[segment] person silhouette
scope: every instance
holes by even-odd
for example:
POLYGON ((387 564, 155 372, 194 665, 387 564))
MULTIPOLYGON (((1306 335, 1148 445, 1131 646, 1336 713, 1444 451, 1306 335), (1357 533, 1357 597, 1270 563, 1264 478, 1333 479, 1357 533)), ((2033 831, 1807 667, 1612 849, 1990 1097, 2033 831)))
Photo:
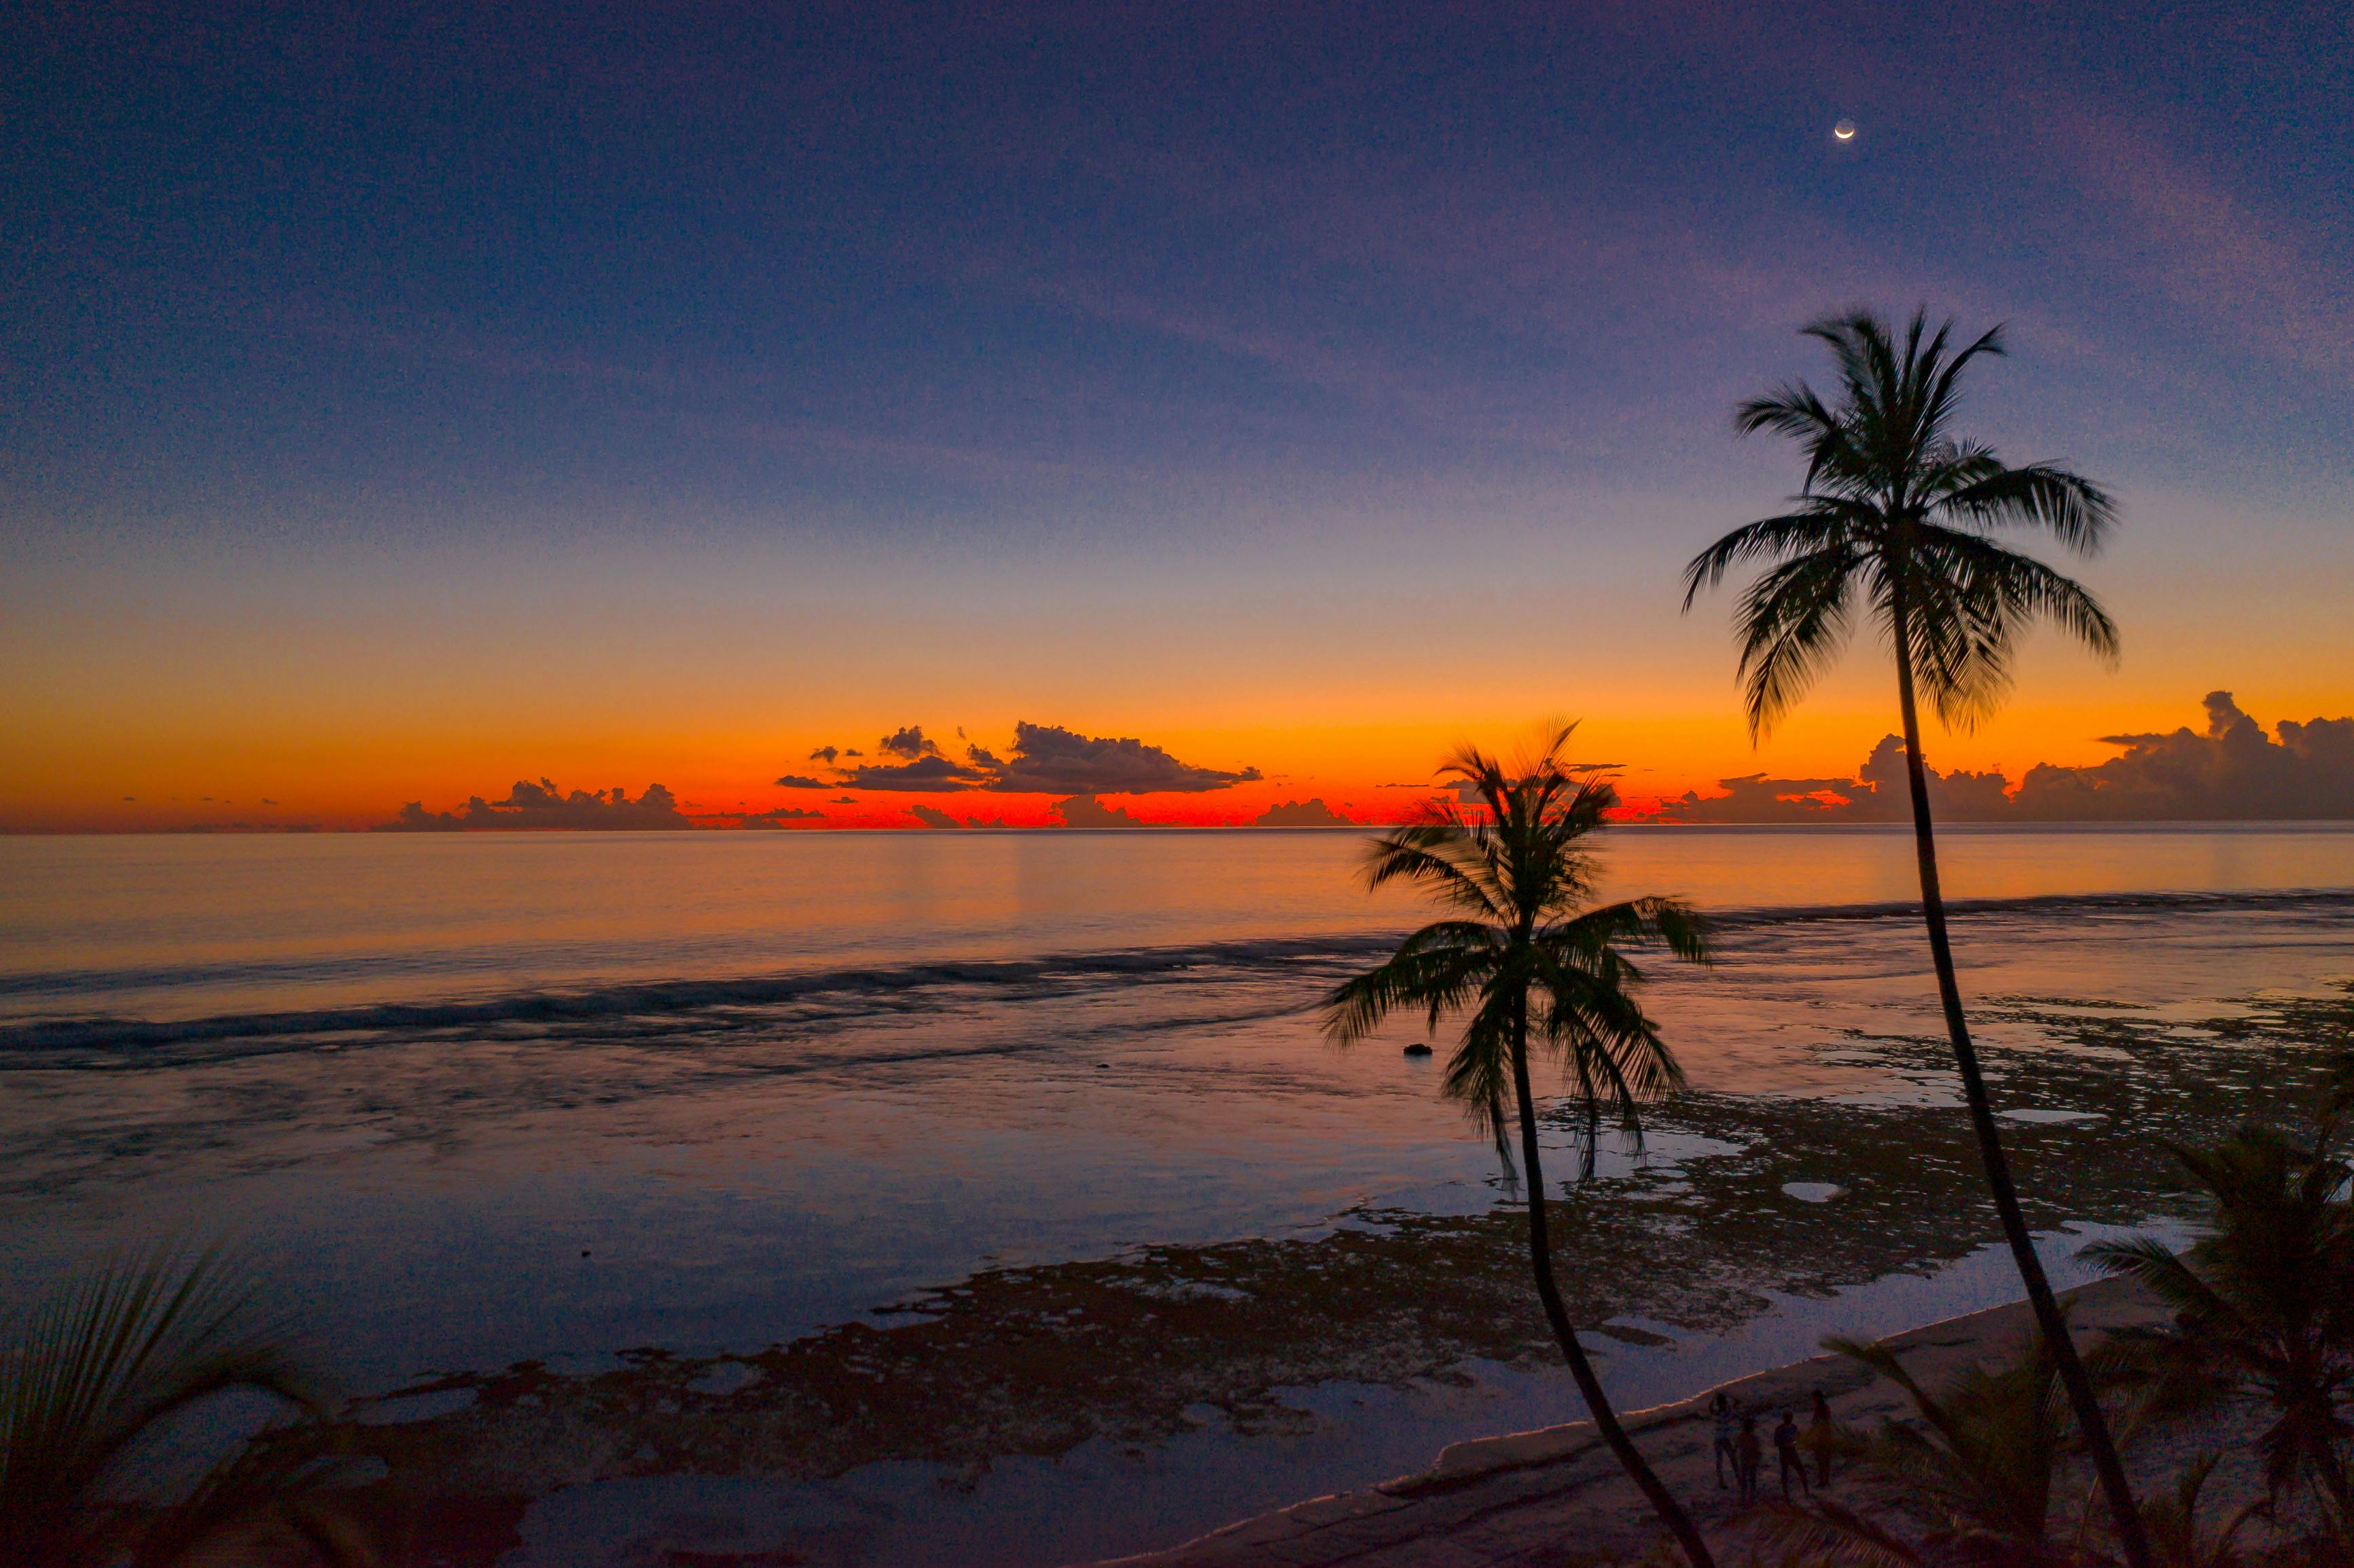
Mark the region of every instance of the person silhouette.
POLYGON ((1718 1490, 1726 1489, 1726 1467, 1730 1463, 1736 1481, 1740 1473, 1740 1458, 1734 1441, 1735 1417, 1732 1402, 1723 1391, 1718 1390, 1709 1406, 1713 1428, 1713 1453, 1718 1490))
POLYGON ((1779 1480, 1783 1499, 1787 1502, 1790 1498, 1791 1478, 1795 1472, 1802 1494, 1811 1497, 1811 1489, 1799 1444, 1800 1429, 1790 1408, 1785 1407, 1780 1413, 1780 1419, 1774 1430, 1773 1436, 1778 1462, 1779 1480))
POLYGON ((1833 1452, 1836 1442, 1834 1419, 1823 1391, 1817 1387, 1812 1392, 1812 1407, 1807 1437, 1815 1456, 1817 1470, 1816 1484, 1819 1489, 1827 1489, 1830 1485, 1833 1452))
POLYGON ((1762 1466, 1762 1444, 1756 1429, 1755 1413, 1744 1412, 1737 1444, 1736 1474, 1738 1485, 1738 1506, 1745 1507, 1756 1504, 1760 1472, 1762 1466))

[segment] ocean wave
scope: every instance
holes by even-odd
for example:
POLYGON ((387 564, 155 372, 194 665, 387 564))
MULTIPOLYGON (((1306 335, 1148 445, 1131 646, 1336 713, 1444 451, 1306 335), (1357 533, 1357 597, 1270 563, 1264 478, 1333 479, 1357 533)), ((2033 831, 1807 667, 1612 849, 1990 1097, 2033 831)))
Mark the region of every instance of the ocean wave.
MULTIPOLYGON (((978 990, 1002 1001, 1208 969, 1234 975, 1370 957, 1388 949, 1402 933, 1393 930, 1343 935, 1241 939, 993 959, 935 960, 736 977, 663 980, 419 1001, 382 1001, 162 1020, 104 1014, 40 1018, 0 1023, 0 1068, 70 1065, 63 1057, 121 1057, 210 1044, 235 1055, 302 1049, 338 1037, 429 1035, 522 1026, 552 1026, 826 1002, 878 1007, 913 1005, 946 988, 978 990)), ((2354 889, 2244 893, 2135 893, 1956 900, 1948 907, 1960 922, 1990 916, 2264 912, 2338 918, 2354 912, 2354 889)), ((1746 947, 1776 927, 1914 918, 1918 903, 1904 901, 1831 906, 1757 907, 1711 912, 1711 922, 1735 946, 1746 947)), ((44 976, 18 976, 12 990, 42 990, 44 976)))

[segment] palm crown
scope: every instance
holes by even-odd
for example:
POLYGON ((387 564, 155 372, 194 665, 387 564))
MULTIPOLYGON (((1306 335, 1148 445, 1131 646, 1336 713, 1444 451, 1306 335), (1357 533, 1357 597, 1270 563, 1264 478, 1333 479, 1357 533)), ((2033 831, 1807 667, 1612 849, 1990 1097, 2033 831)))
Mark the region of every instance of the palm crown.
POLYGON ((1816 323, 1805 331, 1831 347, 1842 384, 1836 408, 1801 382, 1740 405, 1735 425, 1744 434, 1768 429, 1801 442, 1808 457, 1805 487, 1790 511, 1740 526, 1691 561, 1686 572, 1685 609, 1737 565, 1755 559, 1774 563, 1743 597, 1738 611, 1746 711, 1753 735, 1766 732, 1844 645, 1861 602, 1894 645, 1900 661, 1946 724, 1967 726, 1984 715, 2008 686, 2017 638, 2031 621, 2046 617, 2105 657, 2115 657, 2118 636, 2107 615, 2078 583, 1991 537, 1999 527, 2038 526, 2079 555, 2097 551, 2115 514, 2112 498, 2088 480, 2050 463, 2007 466, 1986 446, 1951 433, 1961 373, 1973 358, 2003 353, 1999 327, 1952 351, 1949 323, 1929 334, 1925 314, 1915 313, 1900 346, 1877 317, 1861 313, 1816 323))
POLYGON ((1469 1014, 1444 1086, 1508 1157, 1516 1048, 1532 1041, 1561 1058, 1593 1127, 1606 1109, 1632 1127, 1637 1107, 1681 1085, 1681 1072, 1632 992, 1644 977, 1626 948, 1658 941, 1681 959, 1705 962, 1708 946, 1698 916, 1676 901, 1654 896, 1593 906, 1596 870, 1590 842, 1617 798, 1611 785, 1559 761, 1567 727, 1510 777, 1500 761, 1467 747, 1441 768, 1479 803, 1476 816, 1449 801, 1374 842, 1366 870, 1372 886, 1405 880, 1458 913, 1411 934, 1384 965, 1339 987, 1328 999, 1327 1034, 1341 1045, 1363 1039, 1395 1010, 1424 1011, 1434 1031, 1450 1014, 1469 1014))

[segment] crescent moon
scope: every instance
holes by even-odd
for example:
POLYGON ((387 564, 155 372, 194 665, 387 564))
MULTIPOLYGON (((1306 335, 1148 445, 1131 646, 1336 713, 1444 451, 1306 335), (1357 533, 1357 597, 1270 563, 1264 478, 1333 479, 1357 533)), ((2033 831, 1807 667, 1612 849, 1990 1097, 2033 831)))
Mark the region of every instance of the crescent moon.
POLYGON ((1842 120, 1833 129, 1834 139, 1843 143, 1850 141, 1858 134, 1853 122, 1842 120))

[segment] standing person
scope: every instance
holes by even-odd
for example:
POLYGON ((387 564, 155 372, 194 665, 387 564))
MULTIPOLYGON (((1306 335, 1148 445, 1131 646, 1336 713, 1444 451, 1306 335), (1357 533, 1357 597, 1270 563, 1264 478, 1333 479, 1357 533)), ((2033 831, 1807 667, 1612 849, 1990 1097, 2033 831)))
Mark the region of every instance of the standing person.
POLYGON ((1789 1501, 1792 1474, 1796 1473, 1801 1494, 1811 1498, 1811 1489, 1799 1446, 1800 1429, 1791 1410, 1785 1406, 1773 1434, 1777 1458, 1781 1493, 1785 1502, 1789 1501))
POLYGON ((1823 1391, 1817 1387, 1812 1393, 1812 1408, 1807 1437, 1814 1451, 1817 1467, 1816 1486, 1819 1489, 1828 1489, 1831 1481, 1832 1455, 1836 1441, 1834 1419, 1823 1391))
POLYGON ((1762 1443, 1756 1429, 1756 1414, 1752 1412, 1742 1414, 1736 1454, 1736 1476, 1738 1486, 1738 1505, 1744 1507, 1755 1506, 1758 1499, 1758 1487, 1763 1457, 1762 1443))
POLYGON ((1734 1441, 1735 1422, 1734 1408, 1728 1395, 1719 1389, 1709 1407, 1713 1427, 1713 1455, 1718 1489, 1724 1489, 1727 1486, 1725 1472, 1727 1464, 1731 1463, 1736 1481, 1740 1474, 1740 1458, 1734 1441))

